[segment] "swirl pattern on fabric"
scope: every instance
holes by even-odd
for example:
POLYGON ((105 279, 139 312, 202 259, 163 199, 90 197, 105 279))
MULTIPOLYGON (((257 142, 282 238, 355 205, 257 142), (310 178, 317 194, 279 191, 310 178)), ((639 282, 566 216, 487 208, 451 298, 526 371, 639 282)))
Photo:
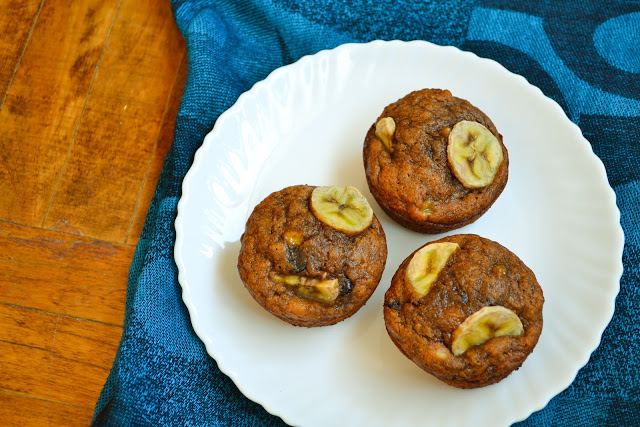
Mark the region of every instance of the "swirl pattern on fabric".
POLYGON ((638 391, 640 316, 640 206, 640 39, 640 3, 620 1, 590 1, 460 0, 430 1, 412 0, 343 2, 339 1, 243 0, 236 1, 172 0, 174 15, 187 44, 189 59, 188 77, 176 123, 174 143, 167 158, 130 271, 123 337, 111 372, 96 407, 93 425, 283 425, 282 420, 267 413, 261 406, 244 397, 229 378, 222 374, 194 332, 181 297, 173 255, 175 236, 174 222, 183 179, 198 148, 218 117, 244 92, 275 69, 310 54, 348 42, 364 42, 377 39, 421 39, 443 45, 450 44, 495 60, 527 79, 560 104, 572 121, 578 124, 605 165, 611 185, 616 192, 626 242, 623 260, 625 269, 613 319, 603 335, 602 342, 571 386, 520 425, 640 425, 640 395, 638 391))

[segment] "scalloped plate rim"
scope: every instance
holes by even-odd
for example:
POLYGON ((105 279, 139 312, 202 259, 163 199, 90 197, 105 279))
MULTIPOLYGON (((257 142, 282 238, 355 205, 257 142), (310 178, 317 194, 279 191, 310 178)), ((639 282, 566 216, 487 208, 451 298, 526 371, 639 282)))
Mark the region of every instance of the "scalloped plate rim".
POLYGON ((268 412, 283 419, 287 424, 298 425, 303 421, 291 418, 280 408, 274 408, 260 401, 253 391, 248 389, 239 381, 238 374, 228 366, 223 356, 203 329, 194 303, 191 298, 190 286, 185 277, 187 267, 182 258, 182 246, 185 240, 182 223, 185 217, 185 211, 189 198, 189 185, 201 163, 208 146, 216 137, 228 119, 242 110, 243 106, 259 91, 265 89, 277 78, 306 63, 337 54, 343 51, 363 49, 374 49, 380 45, 411 46, 419 46, 420 48, 450 50, 452 54, 466 56, 475 61, 481 61, 494 67, 499 73, 503 73, 518 81, 521 88, 545 100, 546 105, 557 115, 561 115, 581 142, 579 145, 591 159, 598 171, 600 179, 607 183, 608 203, 612 209, 611 216, 618 225, 614 238, 617 242, 615 256, 617 260, 615 275, 617 280, 612 291, 614 296, 607 301, 606 308, 607 319, 595 333, 597 337, 591 344, 581 360, 577 361, 575 368, 568 376, 570 380, 558 385, 551 391, 531 405, 531 409, 518 418, 507 421, 507 424, 524 420, 533 413, 545 407, 551 399, 571 385, 580 369, 586 365, 591 355, 599 346, 605 329, 613 317, 615 308, 615 300, 620 288, 620 279, 623 273, 622 254, 624 246, 624 234, 620 225, 620 212, 617 206, 615 193, 608 183, 605 166, 595 154, 591 145, 584 137, 579 127, 568 118, 560 105, 555 101, 545 96, 539 88, 533 85, 524 77, 508 70, 501 64, 491 59, 480 57, 472 52, 462 50, 454 46, 443 46, 420 40, 405 41, 397 40, 386 41, 382 40, 375 40, 364 43, 346 43, 331 49, 322 50, 314 54, 304 56, 295 62, 273 70, 265 79, 255 83, 251 89, 241 94, 233 105, 219 116, 213 128, 205 137, 203 143, 196 151, 193 162, 182 183, 182 195, 177 205, 178 213, 175 221, 176 237, 174 248, 174 256, 178 271, 178 280, 182 288, 182 299, 189 312, 192 325, 197 336, 202 340, 209 355, 216 360, 220 370, 231 378, 240 391, 248 398, 261 405, 268 412))

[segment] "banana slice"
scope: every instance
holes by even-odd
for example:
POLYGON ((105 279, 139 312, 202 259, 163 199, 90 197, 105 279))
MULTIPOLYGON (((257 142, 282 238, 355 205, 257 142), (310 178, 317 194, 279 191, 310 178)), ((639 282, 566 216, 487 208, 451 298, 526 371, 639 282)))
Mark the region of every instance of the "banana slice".
POLYGON ((384 117, 377 122, 376 125, 375 135, 380 139, 388 151, 392 152, 392 139, 395 132, 396 126, 394 119, 390 117, 384 117))
POLYGON ((463 323, 458 326, 453 335, 452 349, 452 353, 456 356, 463 354, 466 350, 473 346, 482 344, 494 337, 507 336, 519 336, 523 334, 524 330, 523 326, 519 318, 513 311, 501 306, 487 306, 477 311, 468 317, 463 323))
POLYGON ((297 275, 288 275, 271 272, 268 277, 273 281, 295 287, 295 292, 304 297, 324 302, 333 302, 338 297, 340 292, 338 279, 333 279, 323 280, 297 275))
POLYGON ((412 285, 416 293, 421 297, 427 294, 432 284, 436 279, 439 273, 444 267, 450 257, 459 247, 458 243, 446 242, 428 244, 415 253, 408 265, 406 272, 406 276, 408 280, 412 285))
POLYGON ((284 238, 287 243, 291 246, 299 246, 303 241, 303 234, 297 231, 288 231, 284 233, 284 238))
POLYGON ((373 218, 373 211, 365 197, 354 187, 331 186, 329 187, 318 187, 314 189, 311 195, 310 202, 311 212, 321 221, 331 227, 351 236, 359 234, 371 225, 373 218))
POLYGON ((502 147, 499 141, 486 127, 479 123, 470 121, 461 121, 456 124, 449 134, 448 141, 447 154, 450 168, 458 180, 467 188, 472 189, 484 187, 492 183, 499 167, 503 160, 503 154, 502 147))

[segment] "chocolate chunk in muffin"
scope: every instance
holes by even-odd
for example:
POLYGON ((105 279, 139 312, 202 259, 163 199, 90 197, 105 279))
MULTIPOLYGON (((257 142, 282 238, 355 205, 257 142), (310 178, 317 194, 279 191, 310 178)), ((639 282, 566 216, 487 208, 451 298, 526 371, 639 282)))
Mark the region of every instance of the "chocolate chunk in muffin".
POLYGON ((473 222, 488 210, 504 189, 508 178, 508 153, 495 126, 487 115, 467 101, 453 96, 448 90, 424 89, 411 93, 386 107, 367 133, 364 143, 363 156, 366 177, 371 192, 379 204, 390 217, 407 228, 424 233, 439 233, 458 228, 473 222))
POLYGON ((542 311, 544 300, 543 294, 533 272, 514 254, 496 242, 471 234, 462 234, 447 237, 425 245, 405 259, 394 276, 383 306, 385 323, 389 335, 401 352, 420 367, 446 383, 461 388, 477 388, 498 382, 520 367, 537 343, 543 326, 542 311))
POLYGON ((299 185, 274 192, 256 206, 248 220, 241 241, 238 268, 242 281, 254 299, 269 312, 292 325, 309 327, 335 324, 352 315, 365 304, 376 288, 383 273, 387 255, 386 238, 381 225, 364 196, 354 187, 319 187, 299 185))

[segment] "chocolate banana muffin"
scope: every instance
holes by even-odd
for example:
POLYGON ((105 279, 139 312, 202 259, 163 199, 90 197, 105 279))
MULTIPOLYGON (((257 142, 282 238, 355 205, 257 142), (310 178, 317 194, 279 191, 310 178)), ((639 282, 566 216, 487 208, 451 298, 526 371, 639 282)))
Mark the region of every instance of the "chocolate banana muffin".
POLYGON ((462 234, 447 237, 425 245, 405 259, 398 269, 385 296, 384 317, 388 334, 403 354, 424 370, 446 383, 459 388, 477 388, 498 382, 520 367, 537 343, 543 326, 542 311, 544 300, 543 293, 533 272, 514 254, 496 242, 471 234, 462 234))
POLYGON ((238 259, 238 270, 245 287, 259 304, 275 316, 295 326, 321 326, 334 324, 352 315, 365 304, 376 288, 383 273, 387 255, 386 238, 381 225, 364 196, 354 187, 318 187, 299 185, 274 192, 255 207, 247 222, 238 259))
POLYGON ((366 177, 371 192, 379 204, 390 217, 407 228, 424 233, 439 233, 455 229, 473 222, 488 210, 504 189, 508 178, 508 153, 494 124, 483 112, 465 100, 453 96, 448 90, 424 89, 411 93, 386 107, 367 133, 364 143, 363 156, 366 177))

